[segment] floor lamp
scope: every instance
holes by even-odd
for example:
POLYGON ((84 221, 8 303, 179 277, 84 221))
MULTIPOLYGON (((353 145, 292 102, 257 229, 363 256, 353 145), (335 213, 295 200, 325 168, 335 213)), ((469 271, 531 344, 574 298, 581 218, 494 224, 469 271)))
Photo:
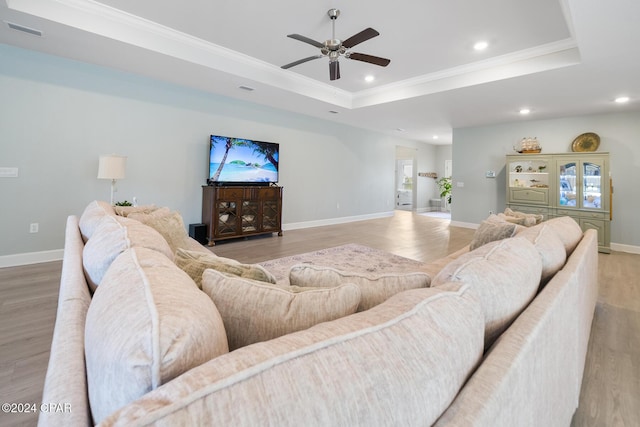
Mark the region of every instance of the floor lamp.
POLYGON ((113 155, 101 155, 99 158, 98 179, 111 179, 111 197, 110 202, 112 206, 114 203, 114 196, 116 180, 125 178, 125 169, 127 157, 111 154, 113 155))

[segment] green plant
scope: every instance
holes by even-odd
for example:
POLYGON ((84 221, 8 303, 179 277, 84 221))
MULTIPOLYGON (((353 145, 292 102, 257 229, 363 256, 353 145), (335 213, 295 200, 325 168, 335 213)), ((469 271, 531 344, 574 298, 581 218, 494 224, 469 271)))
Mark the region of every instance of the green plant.
POLYGON ((131 203, 126 200, 122 202, 117 202, 116 201, 115 206, 132 206, 132 203, 131 203))
POLYGON ((435 182, 438 186, 440 191, 440 197, 445 198, 448 203, 451 203, 452 199, 451 188, 452 190, 452 181, 451 177, 444 177, 435 182))

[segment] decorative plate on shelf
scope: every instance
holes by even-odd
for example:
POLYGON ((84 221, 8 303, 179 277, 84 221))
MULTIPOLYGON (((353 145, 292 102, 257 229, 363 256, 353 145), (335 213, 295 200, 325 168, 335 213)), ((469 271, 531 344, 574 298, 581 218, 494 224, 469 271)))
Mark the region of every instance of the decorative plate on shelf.
POLYGON ((590 152, 595 151, 598 149, 600 142, 600 138, 597 134, 592 132, 588 132, 580 135, 573 140, 572 145, 572 151, 577 152, 590 152))

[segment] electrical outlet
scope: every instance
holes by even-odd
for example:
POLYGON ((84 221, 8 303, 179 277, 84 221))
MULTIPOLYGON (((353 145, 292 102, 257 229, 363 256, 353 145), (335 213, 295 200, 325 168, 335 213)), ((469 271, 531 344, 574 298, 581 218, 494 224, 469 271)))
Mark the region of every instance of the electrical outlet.
POLYGON ((38 233, 39 231, 39 223, 31 223, 30 226, 29 232, 32 233, 38 233))

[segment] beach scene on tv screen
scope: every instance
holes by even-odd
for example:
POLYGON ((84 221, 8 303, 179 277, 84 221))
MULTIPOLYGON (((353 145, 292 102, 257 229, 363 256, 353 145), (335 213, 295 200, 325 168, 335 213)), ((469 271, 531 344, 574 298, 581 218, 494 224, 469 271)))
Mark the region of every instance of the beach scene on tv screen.
POLYGON ((278 144, 255 141, 244 139, 219 136, 211 136, 210 148, 210 163, 209 180, 216 182, 278 182, 278 144))

